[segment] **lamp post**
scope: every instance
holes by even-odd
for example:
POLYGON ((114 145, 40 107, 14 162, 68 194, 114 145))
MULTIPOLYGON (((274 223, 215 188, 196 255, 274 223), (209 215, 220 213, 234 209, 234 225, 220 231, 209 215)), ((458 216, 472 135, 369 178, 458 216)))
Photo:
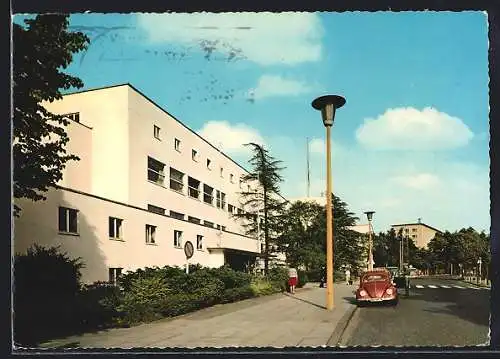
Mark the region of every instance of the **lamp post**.
POLYGON ((368 270, 373 270, 373 252, 372 233, 372 226, 371 224, 374 212, 375 211, 368 211, 364 212, 367 216, 367 217, 369 224, 369 243, 368 262, 368 270))
POLYGON ((321 111, 323 123, 326 128, 326 141, 327 163, 327 175, 326 198, 326 258, 327 276, 326 280, 327 290, 327 310, 332 310, 334 306, 333 269, 334 264, 333 245, 334 243, 333 234, 332 191, 331 176, 331 128, 333 125, 336 109, 342 107, 346 102, 345 98, 337 95, 327 95, 316 98, 312 103, 313 108, 321 111))
POLYGON ((481 273, 482 261, 481 257, 480 257, 477 262, 479 270, 478 275, 479 273, 478 278, 478 282, 481 283, 481 273))

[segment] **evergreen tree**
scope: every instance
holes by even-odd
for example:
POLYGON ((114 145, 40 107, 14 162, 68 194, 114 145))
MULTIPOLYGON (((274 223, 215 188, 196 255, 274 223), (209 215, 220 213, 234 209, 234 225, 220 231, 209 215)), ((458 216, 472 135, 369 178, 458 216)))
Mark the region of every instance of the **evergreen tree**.
POLYGON ((269 261, 271 257, 271 246, 274 245, 278 236, 281 226, 282 215, 287 201, 282 198, 279 185, 284 180, 279 172, 286 168, 280 166, 282 161, 276 159, 268 153, 270 152, 262 146, 255 143, 249 143, 244 146, 251 146, 253 154, 249 161, 252 169, 249 173, 242 178, 243 182, 249 186, 247 190, 240 192, 241 200, 244 210, 243 212, 234 214, 234 216, 242 220, 242 225, 245 229, 246 234, 255 235, 259 232, 264 232, 264 269, 266 276, 268 273, 269 265, 269 261), (251 188, 256 184, 258 188, 251 188), (259 217, 263 214, 263 218, 259 217))

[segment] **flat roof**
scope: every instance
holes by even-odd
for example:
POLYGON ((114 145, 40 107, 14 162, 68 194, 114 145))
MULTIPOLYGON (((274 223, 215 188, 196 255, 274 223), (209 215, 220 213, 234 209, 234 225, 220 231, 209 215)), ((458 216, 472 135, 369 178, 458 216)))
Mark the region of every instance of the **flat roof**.
POLYGON ((442 231, 438 229, 424 223, 420 223, 416 222, 418 223, 413 223, 395 224, 390 226, 393 227, 399 227, 406 226, 421 225, 429 228, 437 232, 442 233, 442 231))
MULTIPOLYGON (((119 84, 88 89, 79 91, 70 92, 63 94, 63 98, 65 96, 84 93, 86 92, 95 91, 114 88, 117 87, 128 86, 138 93, 146 99, 156 107, 171 117, 181 125, 204 141, 209 145, 215 149, 225 157, 231 161, 243 170, 248 174, 250 173, 247 169, 216 147, 211 143, 203 137, 186 125, 176 117, 160 106, 154 101, 138 89, 128 82, 119 84)), ((288 202, 288 200, 280 194, 281 198, 288 202)))

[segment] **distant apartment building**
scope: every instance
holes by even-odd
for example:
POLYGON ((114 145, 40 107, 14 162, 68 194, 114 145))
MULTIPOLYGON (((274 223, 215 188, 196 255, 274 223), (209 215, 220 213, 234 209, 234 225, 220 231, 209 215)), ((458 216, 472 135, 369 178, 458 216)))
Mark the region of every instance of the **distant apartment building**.
POLYGON ((258 189, 252 184, 246 185, 241 178, 247 173, 245 169, 129 84, 125 84, 64 95, 62 100, 42 104, 53 113, 67 116, 71 122, 66 129, 70 139, 66 147, 67 152, 79 156, 81 160, 68 162, 58 188, 47 191, 47 200, 35 203, 27 200, 15 201, 22 209, 21 217, 15 220, 14 248, 16 252, 23 252, 34 243, 46 246, 58 246, 72 257, 81 257, 85 265, 82 271, 83 281, 114 280, 122 272, 145 267, 172 265, 185 266, 186 260, 183 248, 187 240, 193 243, 195 253, 188 263, 217 267, 227 264, 236 269, 242 269, 249 263, 254 263, 261 252, 261 240, 246 235, 241 223, 231 215, 245 211, 239 192, 258 189))
POLYGON ((397 224, 390 226, 396 231, 396 235, 401 233, 404 236, 412 239, 418 248, 426 248, 431 239, 433 239, 436 233, 441 233, 441 231, 424 223, 419 220, 417 223, 413 223, 397 224))

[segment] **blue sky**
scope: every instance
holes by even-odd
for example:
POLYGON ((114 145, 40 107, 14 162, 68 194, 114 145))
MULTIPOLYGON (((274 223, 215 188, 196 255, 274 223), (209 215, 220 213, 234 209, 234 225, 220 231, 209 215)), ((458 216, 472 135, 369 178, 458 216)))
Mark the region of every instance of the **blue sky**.
POLYGON ((320 196, 325 187, 324 129, 320 114, 309 105, 315 97, 328 93, 340 94, 348 99, 346 105, 338 111, 332 132, 333 148, 332 164, 334 193, 342 198, 359 217, 366 210, 375 210, 374 225, 376 231, 386 231, 391 224, 413 222, 420 218, 431 226, 451 231, 470 226, 488 232, 490 223, 489 205, 488 46, 487 15, 480 12, 373 12, 338 13, 142 14, 80 14, 70 16, 70 28, 88 33, 92 43, 84 55, 77 55, 68 70, 82 79, 87 89, 128 82, 245 166, 249 155, 241 143, 252 141, 263 143, 286 167, 282 189, 283 195, 289 198, 306 197, 306 138, 310 138, 311 166, 311 196, 320 196))

